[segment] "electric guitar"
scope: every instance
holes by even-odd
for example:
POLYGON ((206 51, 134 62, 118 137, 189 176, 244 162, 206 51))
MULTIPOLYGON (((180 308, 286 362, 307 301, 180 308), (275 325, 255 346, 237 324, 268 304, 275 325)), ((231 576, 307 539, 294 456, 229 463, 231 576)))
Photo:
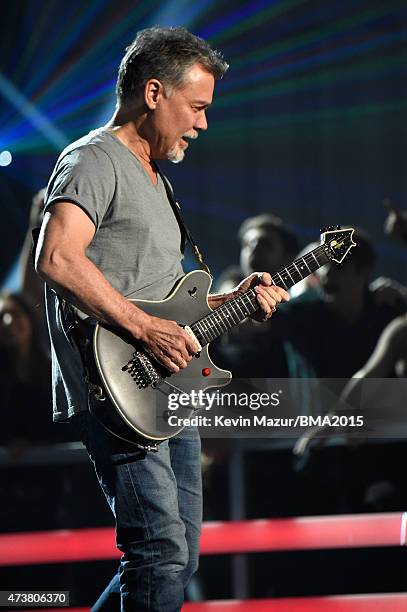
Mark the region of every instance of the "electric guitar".
MULTIPOLYGON (((184 428, 170 423, 169 398, 186 394, 190 397, 209 388, 226 386, 232 378, 231 372, 218 368, 212 361, 208 352, 209 343, 254 313, 259 309, 254 289, 250 289, 213 310, 208 306, 208 296, 212 281, 211 276, 202 270, 187 273, 179 282, 168 297, 161 301, 130 300, 148 314, 165 319, 175 320, 197 339, 202 349, 189 363, 188 367, 175 374, 165 369, 139 346, 101 324, 96 325, 93 337, 94 370, 99 378, 90 385, 99 401, 92 402, 92 411, 105 427, 117 436, 127 441, 139 443, 149 450, 155 450, 158 443, 179 433, 184 428)), ((322 232, 320 245, 282 270, 271 275, 275 285, 288 289, 330 261, 340 265, 356 244, 353 240, 353 229, 342 229, 338 226, 322 232)), ((199 406, 191 402, 177 408, 177 421, 190 417, 199 406)))

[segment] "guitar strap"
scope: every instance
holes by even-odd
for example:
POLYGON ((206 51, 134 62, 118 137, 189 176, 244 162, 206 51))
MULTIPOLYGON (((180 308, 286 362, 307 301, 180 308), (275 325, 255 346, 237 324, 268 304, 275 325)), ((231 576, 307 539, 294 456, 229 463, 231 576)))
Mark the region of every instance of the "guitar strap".
POLYGON ((156 162, 154 162, 157 171, 163 182, 166 191, 167 197, 170 203, 181 230, 182 238, 182 245, 181 249, 184 254, 185 242, 185 238, 187 239, 193 251, 195 258, 202 269, 212 276, 209 267, 205 262, 201 251, 184 221, 181 214, 181 208, 178 202, 175 198, 172 186, 166 176, 164 175, 156 162))

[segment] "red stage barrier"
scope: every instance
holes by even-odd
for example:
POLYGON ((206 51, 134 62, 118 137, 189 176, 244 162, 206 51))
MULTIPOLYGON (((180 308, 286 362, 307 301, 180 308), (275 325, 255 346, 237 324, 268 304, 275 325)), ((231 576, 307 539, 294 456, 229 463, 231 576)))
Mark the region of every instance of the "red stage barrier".
MULTIPOLYGON (((339 516, 210 523, 204 523, 201 541, 201 554, 233 553, 244 552, 338 548, 406 545, 406 513, 388 513, 383 514, 348 515, 339 516)), ((0 565, 23 565, 119 558, 120 554, 115 545, 114 532, 112 528, 84 529, 30 533, 4 534, 0 536, 0 565)))
POLYGON ((345 515, 339 516, 247 521, 243 522, 209 523, 204 527, 201 545, 201 554, 228 553, 291 550, 385 546, 394 546, 405 545, 405 533, 406 525, 404 513, 388 513, 381 514, 345 515))
POLYGON ((236 601, 219 601, 185 604, 181 612, 407 612, 407 594, 377 594, 375 595, 335 596, 300 598, 290 598, 236 601))
MULTIPOLYGON (((290 598, 234 601, 230 600, 194 603, 188 603, 183 606, 182 612, 407 612, 407 594, 375 594, 373 595, 333 596, 301 598, 290 598)), ((69 608, 70 612, 89 612, 89 608, 69 608)), ((62 608, 54 609, 49 608, 45 610, 37 610, 37 612, 61 612, 62 608)))

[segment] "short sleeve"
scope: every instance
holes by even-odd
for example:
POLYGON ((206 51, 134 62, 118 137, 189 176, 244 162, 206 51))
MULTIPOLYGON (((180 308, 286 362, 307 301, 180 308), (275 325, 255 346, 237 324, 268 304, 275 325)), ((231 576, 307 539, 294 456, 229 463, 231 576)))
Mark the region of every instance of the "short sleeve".
POLYGON ((97 146, 93 145, 88 145, 69 151, 59 159, 49 182, 45 199, 45 210, 48 210, 51 205, 57 202, 66 200, 75 203, 86 212, 98 229, 108 209, 114 195, 116 186, 116 179, 113 165, 107 153, 97 146))

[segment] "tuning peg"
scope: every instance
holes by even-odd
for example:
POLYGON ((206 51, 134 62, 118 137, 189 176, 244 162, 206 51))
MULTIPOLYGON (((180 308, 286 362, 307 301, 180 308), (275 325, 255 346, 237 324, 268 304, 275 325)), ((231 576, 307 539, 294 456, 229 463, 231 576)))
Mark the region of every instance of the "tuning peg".
POLYGON ((324 227, 320 228, 320 233, 325 233, 323 232, 327 231, 327 229, 324 225, 324 227))
POLYGON ((341 228, 341 225, 337 225, 336 228, 338 230, 342 229, 341 228))

